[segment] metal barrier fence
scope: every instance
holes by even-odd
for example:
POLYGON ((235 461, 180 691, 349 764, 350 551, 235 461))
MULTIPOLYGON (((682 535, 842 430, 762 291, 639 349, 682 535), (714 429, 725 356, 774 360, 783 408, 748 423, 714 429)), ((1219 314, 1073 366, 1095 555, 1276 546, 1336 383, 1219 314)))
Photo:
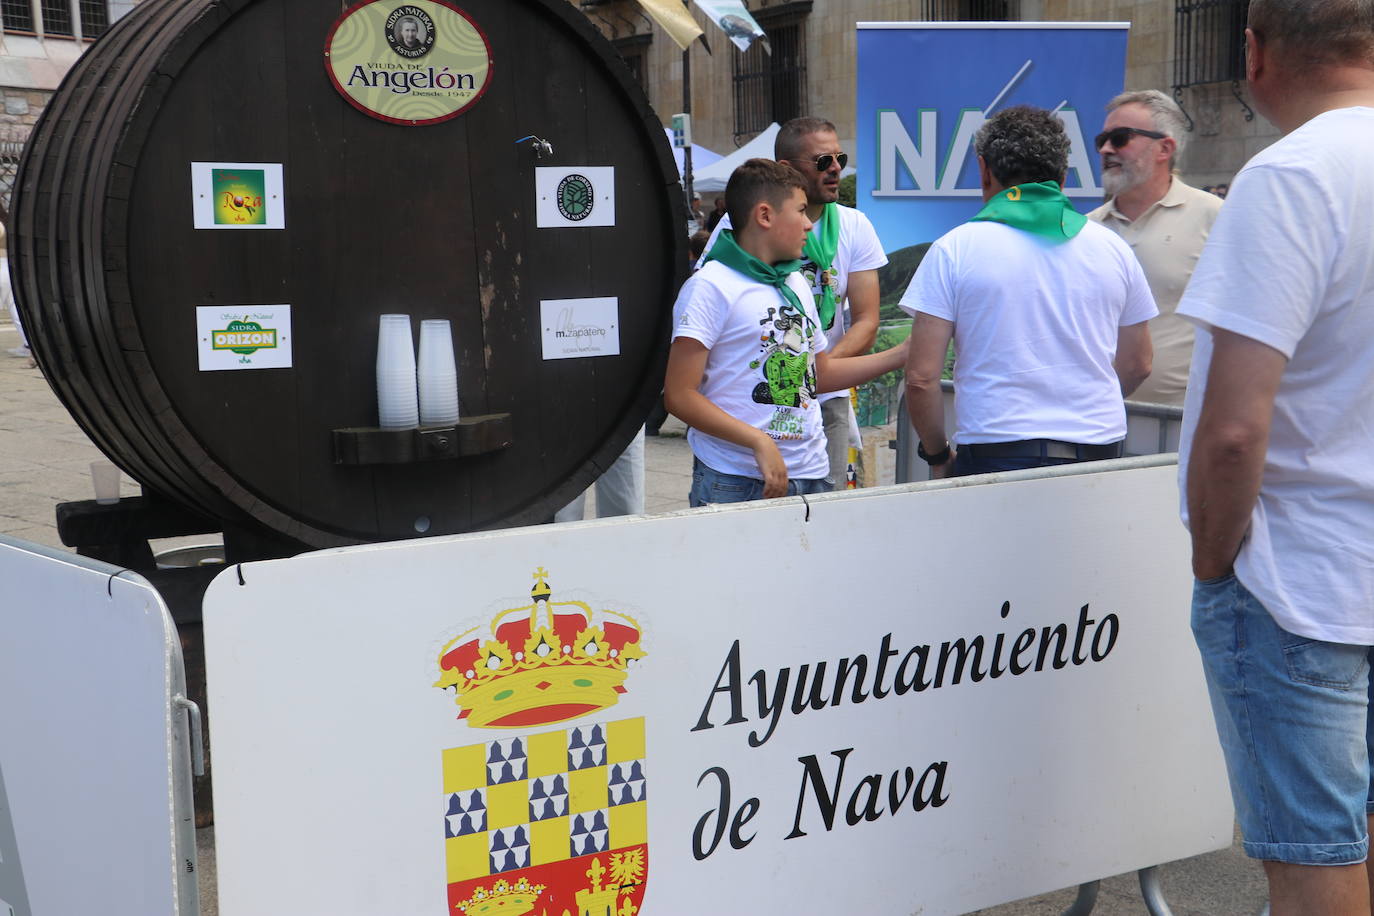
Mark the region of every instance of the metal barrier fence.
MULTIPOLYGON (((1126 404, 1127 422, 1127 434, 1124 447, 1124 457, 1177 452, 1182 422, 1182 407, 1127 400, 1126 404)), ((892 447, 896 450, 896 483, 905 483, 929 479, 928 466, 917 455, 917 436, 906 414, 905 398, 903 394, 898 408, 897 433, 892 447)), ((954 430, 954 391, 952 382, 946 379, 943 383, 946 429, 954 430)))
POLYGON ((0 618, 0 894, 0 913, 16 916, 100 912, 106 916, 197 916, 199 909, 192 779, 204 771, 199 708, 187 698, 184 665, 177 630, 162 598, 146 579, 115 566, 0 534, 0 574, 5 584, 5 606, 0 618), (95 681, 94 689, 69 689, 87 680, 95 681))

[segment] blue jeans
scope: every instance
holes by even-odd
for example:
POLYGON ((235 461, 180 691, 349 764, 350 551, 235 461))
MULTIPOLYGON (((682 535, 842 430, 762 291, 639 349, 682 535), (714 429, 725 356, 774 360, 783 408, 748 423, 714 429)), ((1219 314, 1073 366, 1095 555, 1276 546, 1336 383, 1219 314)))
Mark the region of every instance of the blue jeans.
MULTIPOLYGON (((693 480, 689 496, 689 505, 694 508, 710 504, 720 504, 744 502, 763 498, 764 480, 751 477, 728 474, 715 470, 694 457, 693 470, 693 480)), ((828 478, 814 479, 801 479, 789 478, 786 496, 830 492, 834 487, 828 478)))
POLYGON ((1246 853, 1254 858, 1303 865, 1343 865, 1364 862, 1368 849, 1367 814, 1371 813, 1370 647, 1312 640, 1285 631, 1234 575, 1194 583, 1192 626, 1201 655, 1246 853))

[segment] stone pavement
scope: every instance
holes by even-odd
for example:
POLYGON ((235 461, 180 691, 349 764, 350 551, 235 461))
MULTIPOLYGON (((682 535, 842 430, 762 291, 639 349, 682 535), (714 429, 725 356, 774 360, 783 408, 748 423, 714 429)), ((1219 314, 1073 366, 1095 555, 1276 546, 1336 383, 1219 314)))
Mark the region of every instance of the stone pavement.
MULTIPOLYGON (((3 352, 18 345, 17 332, 0 318, 0 457, 0 532, 36 543, 59 547, 53 509, 57 503, 93 497, 89 464, 104 457, 79 429, 49 389, 40 372, 3 352)), ((1162 886, 1175 916, 1250 916, 1259 912, 1264 902, 1264 881, 1259 867, 1244 857, 1237 841, 1225 850, 1162 866, 1162 886)), ((661 436, 646 438, 646 508, 651 514, 685 508, 691 476, 691 455, 678 420, 669 418, 661 436)), ((1133 874, 1104 880, 1094 913, 1104 916, 1123 916, 1147 913, 1133 874)), ((1021 916, 1062 913, 1075 899, 1074 888, 981 911, 985 916, 1021 916)), ((203 916, 217 916, 212 827, 198 831, 203 916)), ((154 551, 210 540, 203 536, 155 543, 154 551)), ((125 479, 121 494, 131 496, 140 493, 137 483, 125 479)), ((594 497, 588 497, 588 517, 594 516, 594 497)))

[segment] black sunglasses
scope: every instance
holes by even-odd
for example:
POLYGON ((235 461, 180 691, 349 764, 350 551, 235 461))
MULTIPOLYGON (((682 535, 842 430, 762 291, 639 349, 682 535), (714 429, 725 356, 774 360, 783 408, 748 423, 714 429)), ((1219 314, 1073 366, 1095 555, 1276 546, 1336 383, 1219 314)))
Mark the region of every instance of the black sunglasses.
POLYGON ((817 172, 824 172, 828 171, 832 163, 837 161, 841 170, 845 168, 849 160, 848 154, 842 152, 837 155, 827 154, 820 155, 813 160, 791 158, 787 161, 796 162, 813 162, 816 168, 817 172))
POLYGON ((1164 139, 1167 135, 1160 132, 1129 127, 1119 127, 1108 131, 1104 131, 1095 137, 1095 149, 1099 149, 1109 140, 1113 148, 1120 149, 1127 145, 1133 136, 1138 135, 1154 139, 1164 139))

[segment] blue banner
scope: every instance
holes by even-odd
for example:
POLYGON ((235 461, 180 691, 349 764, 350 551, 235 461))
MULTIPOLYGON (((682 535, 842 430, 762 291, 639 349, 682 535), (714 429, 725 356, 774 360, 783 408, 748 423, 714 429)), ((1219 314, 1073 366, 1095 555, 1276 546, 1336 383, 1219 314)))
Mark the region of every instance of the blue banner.
POLYGON ((1083 213, 1101 204, 1100 161, 1091 141, 1106 119, 1105 105, 1123 89, 1128 24, 1084 23, 869 23, 858 28, 856 146, 857 206, 871 218, 888 253, 933 240, 976 214, 982 205, 973 135, 989 116, 1012 105, 1027 104, 1058 111, 1073 144, 1065 191, 1083 213))

